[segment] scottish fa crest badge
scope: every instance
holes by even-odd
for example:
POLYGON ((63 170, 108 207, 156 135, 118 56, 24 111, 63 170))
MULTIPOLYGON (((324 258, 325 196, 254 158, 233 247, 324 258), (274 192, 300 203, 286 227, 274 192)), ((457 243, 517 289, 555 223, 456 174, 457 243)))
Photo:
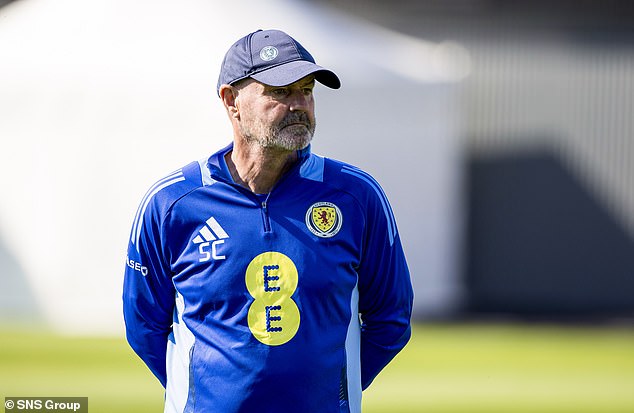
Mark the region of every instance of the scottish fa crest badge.
POLYGON ((332 237, 338 233, 341 228, 343 218, 340 209, 335 204, 327 202, 319 202, 312 205, 307 211, 305 221, 308 229, 314 234, 319 237, 326 238, 332 237))
POLYGON ((278 49, 273 46, 266 46, 260 50, 260 58, 264 61, 271 61, 275 59, 278 55, 278 49))

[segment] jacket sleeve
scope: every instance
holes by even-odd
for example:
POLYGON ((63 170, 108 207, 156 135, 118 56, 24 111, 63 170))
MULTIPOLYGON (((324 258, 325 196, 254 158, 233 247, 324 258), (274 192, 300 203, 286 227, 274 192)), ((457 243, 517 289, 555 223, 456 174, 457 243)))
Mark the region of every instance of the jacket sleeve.
POLYGON ((175 290, 171 280, 170 268, 164 254, 161 226, 162 221, 154 200, 144 200, 134 220, 127 255, 123 291, 123 310, 127 340, 132 348, 158 379, 165 388, 166 384, 166 352, 168 339, 171 329, 175 296, 175 290))
POLYGON ((359 309, 361 320, 361 371, 362 389, 367 388, 378 374, 408 342, 411 335, 410 321, 413 301, 413 291, 408 268, 393 214, 389 202, 377 183, 368 198, 366 214, 365 245, 362 260, 359 269, 359 309))

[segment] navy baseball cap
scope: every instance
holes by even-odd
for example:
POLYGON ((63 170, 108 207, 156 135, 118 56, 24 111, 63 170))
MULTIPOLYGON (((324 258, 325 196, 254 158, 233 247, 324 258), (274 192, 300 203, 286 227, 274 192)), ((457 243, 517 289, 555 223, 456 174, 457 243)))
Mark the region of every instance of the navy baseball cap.
POLYGON ((277 30, 258 30, 238 40, 227 52, 222 63, 217 86, 218 95, 221 85, 226 84, 231 85, 240 80, 250 77, 269 86, 285 86, 295 82, 304 77, 313 74, 316 80, 330 88, 337 89, 341 86, 341 82, 335 73, 316 64, 314 58, 300 43, 284 32, 277 30))

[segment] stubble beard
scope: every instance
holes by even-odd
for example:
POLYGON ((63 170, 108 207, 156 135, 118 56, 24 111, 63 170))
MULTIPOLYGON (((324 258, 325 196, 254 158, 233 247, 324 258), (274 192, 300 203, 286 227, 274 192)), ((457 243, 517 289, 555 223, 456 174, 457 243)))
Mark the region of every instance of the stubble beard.
POLYGON ((291 113, 287 116, 277 125, 266 125, 260 118, 255 118, 249 122, 244 121, 240 123, 240 131, 242 135, 248 143, 257 145, 262 148, 267 149, 279 149, 289 151, 305 149, 313 139, 316 125, 315 119, 311 122, 307 114, 301 113, 291 113), (293 124, 299 122, 303 124, 293 124))

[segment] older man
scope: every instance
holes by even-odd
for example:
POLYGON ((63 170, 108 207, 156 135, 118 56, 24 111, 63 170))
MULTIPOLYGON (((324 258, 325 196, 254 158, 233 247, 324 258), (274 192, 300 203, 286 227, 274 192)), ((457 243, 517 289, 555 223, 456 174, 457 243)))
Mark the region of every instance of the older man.
POLYGON ((280 30, 256 31, 237 41, 226 54, 221 69, 217 90, 233 127, 233 143, 208 158, 185 166, 154 184, 143 199, 134 220, 129 245, 123 295, 128 342, 166 388, 165 412, 319 412, 360 412, 361 393, 409 340, 413 291, 395 220, 382 189, 370 175, 354 166, 312 154, 309 146, 315 130, 313 89, 316 81, 335 89, 341 86, 336 74, 316 64, 312 56, 296 40, 280 30))

